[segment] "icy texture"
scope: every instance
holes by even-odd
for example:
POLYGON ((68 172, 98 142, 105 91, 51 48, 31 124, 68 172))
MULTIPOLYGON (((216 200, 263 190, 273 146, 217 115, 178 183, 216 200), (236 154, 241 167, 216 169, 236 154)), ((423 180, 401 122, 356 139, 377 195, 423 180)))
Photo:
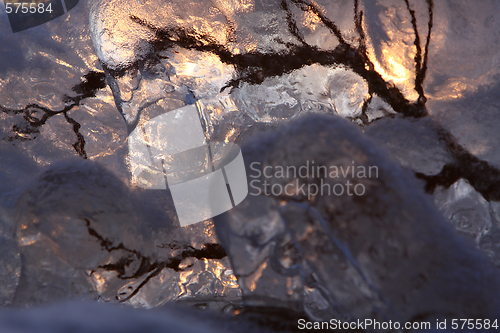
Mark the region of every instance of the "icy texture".
POLYGON ((492 224, 490 213, 490 205, 481 195, 474 190, 466 180, 461 179, 446 190, 439 191, 435 195, 435 199, 436 205, 445 217, 448 218, 457 230, 473 238, 478 242, 489 230, 492 224))
POLYGON ((98 298, 108 301, 129 302, 133 305, 147 307, 157 306, 171 300, 182 300, 211 301, 221 297, 226 305, 239 299, 239 291, 225 258, 224 250, 218 246, 214 237, 199 231, 210 230, 210 225, 199 225, 195 228, 178 230, 171 222, 164 221, 159 229, 155 221, 147 221, 139 214, 140 208, 132 199, 126 186, 109 172, 97 164, 83 161, 55 165, 43 173, 39 179, 22 194, 16 207, 15 235, 23 257, 21 276, 15 297, 15 304, 24 306, 73 297, 85 297, 98 298))
MULTIPOLYGON (((325 293, 323 301, 331 306, 324 319, 333 316, 339 318, 372 318, 405 321, 427 312, 432 317, 486 316, 498 313, 497 293, 500 276, 483 253, 479 253, 471 242, 456 234, 406 172, 392 162, 352 125, 337 117, 309 116, 281 129, 257 138, 243 148, 248 169, 255 162, 260 172, 249 173, 249 180, 260 180, 255 183, 265 194, 264 179, 268 182, 268 194, 274 185, 296 184, 296 192, 277 195, 250 196, 237 208, 215 219, 218 234, 228 251, 243 292, 244 301, 254 305, 263 302, 293 309, 301 305, 303 295, 314 286, 325 293), (319 195, 305 196, 297 186, 315 184, 345 184, 345 180, 365 185, 366 195, 319 195), (317 166, 341 166, 345 168, 352 165, 378 168, 378 177, 364 177, 333 178, 313 172, 317 166), (264 167, 273 167, 276 171, 279 166, 309 169, 307 177, 281 176, 264 176, 264 167)), ((480 215, 486 203, 476 196, 467 197, 467 187, 459 184, 453 188, 460 192, 449 200, 474 200, 480 215)), ((315 313, 305 308, 313 317, 315 313)))
POLYGON ((134 189, 130 201, 118 204, 123 215, 117 213, 115 199, 126 198, 131 189, 119 182, 129 183, 129 173, 127 165, 127 127, 116 108, 112 91, 106 86, 104 73, 92 46, 88 29, 88 9, 84 0, 68 15, 34 29, 12 35, 7 21, 1 20, 0 111, 0 200, 1 304, 25 306, 75 297, 90 297, 148 307, 156 306, 171 300, 182 300, 194 306, 231 310, 231 304, 238 303, 239 289, 223 249, 218 245, 211 222, 206 222, 185 230, 179 229, 172 203, 165 193, 149 193, 134 189), (75 156, 87 157, 105 166, 112 174, 97 167, 82 166, 77 163, 55 167, 51 172, 69 175, 68 179, 54 181, 37 179, 44 167, 75 156), (144 247, 157 249, 140 258, 121 248, 108 252, 105 247, 113 244, 99 242, 89 232, 94 223, 106 226, 101 231, 104 236, 129 246, 131 251, 138 251, 144 247), (119 225, 147 230, 145 239, 140 240, 135 232, 120 230, 119 225), (117 278, 123 265, 126 275, 142 269, 134 278, 117 278), (22 224, 30 227, 17 234, 17 243, 13 239, 15 220, 20 229, 22 224), (43 231, 39 234, 35 223, 29 216, 43 219, 43 231), (95 222, 88 216, 97 211, 103 212, 95 222), (87 172, 98 180, 86 183, 87 172), (19 202, 16 218, 15 202, 23 192, 23 197, 19 202), (26 200, 31 200, 35 203, 24 210, 26 200), (119 260, 130 256, 135 259, 128 263, 119 260), (98 268, 117 262, 117 267, 98 268), (50 197, 45 191, 48 187, 54 190, 50 197), (151 267, 140 266, 151 259, 151 267), (91 208, 87 209, 80 204, 86 201, 91 208), (83 217, 92 222, 88 227, 83 217), (102 187, 111 181, 111 187, 102 187))
MULTIPOLYGON (((92 291, 90 279, 83 273, 87 270, 91 272, 116 258, 129 256, 118 244, 125 248, 133 248, 140 244, 142 248, 148 244, 135 229, 134 215, 126 196, 127 191, 114 176, 95 166, 84 163, 80 166, 76 163, 52 168, 45 172, 38 181, 25 191, 18 201, 16 213, 15 235, 23 256, 22 275, 15 302, 20 305, 28 305, 65 298, 74 295, 72 285, 86 292, 92 291), (117 247, 114 254, 108 250, 117 247)), ((140 247, 136 251, 145 252, 140 247)))
MULTIPOLYGON (((436 1, 434 9, 436 14, 433 29, 433 39, 430 45, 429 54, 429 75, 425 85, 430 97, 435 100, 446 100, 451 101, 456 100, 478 91, 481 86, 485 87, 498 82, 498 75, 500 71, 499 60, 497 56, 500 49, 499 38, 500 21, 497 16, 500 11, 500 4, 496 2, 485 1, 474 4, 465 2, 457 3, 450 1, 436 1)), ((436 108, 435 112, 439 114, 440 110, 436 108)))
POLYGON ((249 195, 238 208, 230 212, 230 217, 215 217, 217 232, 222 243, 230 254, 231 262, 244 296, 245 305, 254 306, 273 306, 290 308, 298 312, 302 309, 303 297, 303 282, 300 273, 301 260, 290 238, 286 232, 284 222, 277 209, 276 205, 266 198, 256 197, 249 195))
POLYGON ((12 304, 13 302, 15 292, 19 279, 21 267, 21 259, 15 242, 5 237, 0 237, 0 306, 7 306, 12 304))
POLYGON ((362 104, 367 94, 366 82, 353 73, 343 68, 334 68, 315 65, 302 67, 303 68, 277 78, 268 78, 260 85, 245 84, 233 93, 233 97, 237 100, 237 105, 241 105, 240 110, 248 113, 257 121, 274 122, 293 118, 298 115, 309 112, 332 113, 348 118, 360 117, 362 104))
POLYGON ((477 88, 475 93, 467 92, 463 92, 463 96, 448 101, 434 100, 431 99, 429 106, 435 114, 435 119, 447 129, 456 137, 458 142, 474 155, 490 163, 499 169, 500 165, 500 157, 498 145, 500 138, 498 129, 500 125, 500 103, 498 99, 500 92, 500 84, 497 82, 481 86, 477 88))
MULTIPOLYGON (((498 267, 500 262, 498 113, 499 4, 495 2, 397 1, 216 1, 98 0, 81 3, 68 15, 31 30, 12 35, 5 20, 1 21, 0 130, 0 269, 1 304, 26 305, 77 296, 150 307, 173 301, 231 312, 239 303, 241 289, 246 305, 284 307, 290 313, 303 310, 312 318, 361 316, 376 308, 391 317, 389 306, 419 315, 456 297, 471 298, 470 308, 488 315, 489 289, 478 275, 458 276, 457 269, 468 264, 476 254, 470 245, 458 249, 454 237, 429 223, 439 220, 425 203, 420 210, 409 201, 422 202, 422 197, 411 190, 401 192, 402 173, 388 166, 394 180, 379 181, 399 195, 372 195, 364 202, 330 203, 326 197, 307 200, 252 198, 227 216, 219 232, 232 261, 225 257, 210 220, 181 230, 170 197, 163 192, 129 188, 131 199, 119 205, 124 217, 112 212, 116 204, 105 201, 118 181, 130 182, 127 135, 136 127, 161 114, 194 103, 200 108, 207 141, 241 143, 251 134, 310 113, 336 114, 359 123, 376 143, 385 147, 390 157, 418 175, 422 189, 435 194, 435 202, 450 223, 474 239, 498 267), (78 155, 103 163, 114 175, 88 167, 115 184, 107 188, 72 175, 73 182, 86 189, 79 192, 65 182, 27 181, 41 174, 41 168, 78 155), (407 258, 399 252, 384 251, 396 239, 408 239, 409 247, 423 237, 429 237, 437 249, 407 258), (435 263, 449 280, 459 278, 458 286, 468 285, 467 290, 454 290, 449 283, 436 282, 439 295, 429 295, 425 289, 430 264, 435 263), (72 199, 75 192, 109 217, 92 222, 87 211, 72 199), (346 222, 330 218, 346 207, 344 219, 365 224, 349 233, 334 223, 346 222), (420 234, 398 224, 421 215, 424 222, 420 234), (14 204, 22 191, 21 208, 31 196, 35 203, 14 218, 14 204), (38 234, 35 220, 27 217, 31 210, 44 219, 42 230, 38 234), (411 300, 423 297, 413 306, 400 304, 393 291, 411 300), (103 226, 104 243, 96 241, 89 228, 96 230, 103 226), (18 228, 17 239, 22 255, 12 241, 14 219, 18 228), (50 202, 41 189, 57 187, 50 202), (358 221, 369 210, 377 211, 376 218, 358 221), (364 247, 372 244, 376 251, 356 246, 360 230, 364 247), (301 243, 298 234, 303 230, 312 232, 301 243), (127 230, 118 230, 127 224, 144 232, 127 230), (95 192, 100 192, 105 199, 92 201, 95 192), (126 249, 112 249, 113 245, 126 244, 126 249), (400 273, 405 277, 390 284, 400 273), (55 204, 59 200, 71 209, 55 204)), ((358 139, 338 137, 319 155, 310 140, 321 143, 319 130, 302 137, 312 148, 299 145, 298 130, 277 143, 264 138, 252 147, 254 160, 287 161, 281 151, 294 148, 292 160, 303 155, 320 159, 358 139)), ((481 275, 491 272, 481 258, 469 265, 481 275)), ((66 170, 55 167, 56 173, 88 172, 76 165, 66 170)), ((348 152, 361 160, 369 146, 362 143, 362 152, 348 152)))
POLYGON ((41 168, 57 161, 79 155, 97 159, 106 163, 108 167, 125 179, 127 173, 120 148, 126 139, 126 129, 120 116, 117 112, 110 89, 97 90, 105 87, 103 72, 99 74, 101 66, 93 49, 88 30, 88 10, 83 0, 71 13, 38 27, 14 34, 10 30, 7 20, 1 20, 0 25, 0 56, 2 60, 0 86, 0 145, 2 172, 0 185, 2 189, 2 206, 8 203, 7 211, 13 206, 17 191, 24 181, 39 173, 41 168))
MULTIPOLYGON (((93 1, 91 13, 91 31, 99 58, 111 68, 123 68, 145 58, 153 49, 150 44, 155 38, 155 33, 151 28, 179 28, 200 36, 206 43, 214 42, 220 45, 227 45, 229 51, 235 54, 242 54, 255 51, 270 52, 283 51, 287 49, 286 43, 299 44, 296 37, 292 35, 285 23, 287 14, 280 5, 280 1, 275 0, 264 3, 253 1, 174 1, 165 3, 161 1, 147 1, 141 2, 126 0, 102 1, 93 1), (139 24, 140 19, 148 24, 139 24)), ((329 36, 328 31, 313 14, 294 10, 308 43, 325 48, 332 48, 338 44, 334 36, 329 36)), ((329 17, 335 19, 340 28, 346 31, 353 28, 353 21, 341 13, 353 10, 350 2, 340 2, 318 1, 319 5, 329 17)), ((355 37, 352 31, 347 37, 355 37)))
POLYGON ((452 154, 448 151, 445 143, 441 140, 433 122, 428 119, 414 120, 403 118, 386 118, 371 125, 366 129, 365 133, 369 136, 378 144, 384 147, 392 158, 408 169, 428 175, 434 175, 439 173, 444 165, 453 161, 452 154))
POLYGON ((491 219, 492 223, 489 232, 479 240, 479 247, 489 255, 492 261, 496 267, 500 267, 500 242, 498 242, 500 235, 500 202, 491 202, 490 205, 491 219))
MULTIPOLYGON (((297 66, 297 71, 274 78, 253 73, 253 67, 258 74, 260 64, 280 60, 271 60, 276 53, 286 52, 292 45, 299 46, 305 43, 310 43, 328 51, 338 44, 334 37, 329 35, 312 13, 305 13, 295 8, 289 11, 277 1, 263 3, 234 1, 226 2, 183 2, 165 3, 158 1, 120 1, 93 1, 90 17, 92 38, 99 58, 110 73, 111 86, 118 108, 125 118, 130 130, 134 128, 149 105, 164 99, 178 100, 182 103, 192 103, 192 97, 198 100, 206 108, 207 118, 216 124, 225 113, 234 111, 247 112, 254 120, 269 122, 293 118, 302 112, 337 113, 345 117, 355 118, 361 115, 361 106, 368 93, 365 80, 346 69, 329 66, 297 66), (255 75, 262 85, 244 84, 230 93, 224 89, 241 75, 241 66, 247 66, 248 75, 255 75), (295 36, 285 23, 291 13, 297 17, 304 40, 295 36), (249 54, 264 58, 260 60, 243 60, 249 54), (127 22, 130 24, 116 24, 116 22, 127 22), (189 7, 189 16, 184 12, 189 7), (265 21, 266 29, 261 28, 265 21), (214 52, 199 52, 203 50, 214 52)), ((351 29, 353 23, 340 17, 339 10, 347 10, 348 3, 325 3, 318 4, 322 9, 337 18, 339 26, 351 29)), ((175 104, 168 107, 164 111, 175 109, 175 104)), ((346 38, 351 38, 352 33, 347 33, 346 38)))

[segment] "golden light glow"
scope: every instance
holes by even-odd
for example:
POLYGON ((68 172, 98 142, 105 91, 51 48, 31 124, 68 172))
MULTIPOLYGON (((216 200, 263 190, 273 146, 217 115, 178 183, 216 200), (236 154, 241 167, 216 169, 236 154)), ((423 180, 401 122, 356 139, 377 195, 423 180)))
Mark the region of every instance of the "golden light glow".
POLYGON ((74 68, 73 66, 59 59, 58 59, 52 55, 46 53, 42 51, 41 51, 37 53, 44 57, 45 57, 58 64, 72 69, 74 68))
POLYGON ((304 26, 312 31, 315 31, 317 27, 317 26, 321 21, 318 17, 318 16, 311 12, 306 12, 305 11, 304 16, 302 23, 304 26))
POLYGON ((31 245, 35 243, 40 239, 41 235, 42 234, 38 233, 37 234, 33 236, 21 237, 19 240, 19 245, 22 246, 27 246, 31 245))
POLYGON ((447 84, 438 91, 433 94, 433 99, 438 100, 446 100, 463 98, 465 93, 473 91, 477 89, 474 81, 470 80, 469 82, 465 82, 461 80, 451 80, 447 84))
POLYGON ((399 47, 394 46, 390 47, 386 44, 383 44, 382 51, 382 59, 377 59, 373 48, 370 44, 368 47, 368 55, 374 66, 374 70, 380 74, 385 81, 390 82, 401 88, 406 98, 410 100, 414 100, 418 99, 418 94, 414 88, 414 75, 413 66, 408 66, 408 61, 413 61, 407 59, 404 53, 402 54, 399 47))
POLYGON ((248 281, 246 281, 247 286, 250 290, 252 292, 256 289, 258 281, 262 275, 263 271, 267 268, 267 262, 264 262, 255 272, 252 276, 250 280, 249 278, 248 281))

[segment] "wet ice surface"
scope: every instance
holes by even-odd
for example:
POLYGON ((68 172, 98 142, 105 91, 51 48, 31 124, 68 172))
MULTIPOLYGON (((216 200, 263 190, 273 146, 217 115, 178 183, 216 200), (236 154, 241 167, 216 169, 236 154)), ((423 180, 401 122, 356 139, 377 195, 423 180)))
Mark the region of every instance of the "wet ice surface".
MULTIPOLYGON (((70 14, 37 28, 11 35, 5 19, 1 24, 2 62, 0 84, 0 161, 2 168, 0 175, 0 304, 25 306, 78 297, 125 303, 138 307, 154 307, 173 301, 232 313, 241 306, 284 308, 317 319, 378 316, 385 318, 406 318, 432 309, 466 315, 468 309, 446 303, 451 299, 464 305, 489 298, 473 282, 481 276, 472 274, 459 280, 463 298, 455 300, 456 290, 446 290, 431 303, 423 298, 446 277, 452 278, 461 265, 491 272, 483 259, 468 264, 478 254, 446 232, 438 214, 418 192, 431 192, 440 215, 487 254, 496 267, 500 262, 500 248, 498 122, 499 28, 497 3, 470 3, 395 1, 358 2, 346 1, 270 1, 95 1, 79 4, 70 14), (334 149, 346 150, 346 159, 359 161, 371 153, 371 141, 389 153, 375 158, 381 165, 390 159, 405 167, 407 174, 393 165, 390 177, 379 180, 391 189, 382 203, 295 198, 248 197, 244 204, 216 220, 180 229, 171 198, 163 191, 137 189, 131 180, 127 135, 150 119, 189 104, 197 104, 207 142, 228 141, 244 145, 252 135, 258 137, 245 146, 250 160, 279 164, 323 159, 334 149), (273 135, 285 138, 279 146, 262 133, 313 112, 346 118, 363 128, 368 138, 358 140, 362 133, 334 136, 323 147, 317 132, 285 129, 273 135), (450 273, 429 279, 426 274, 433 260, 447 260, 450 273), (419 238, 430 234, 440 258, 419 251, 419 238), (403 190, 397 186, 413 172, 420 180, 415 190, 403 190), (412 283, 387 285, 406 264, 413 267, 402 273, 412 283), (78 162, 60 162, 72 157, 87 157, 100 165, 78 162), (397 200, 412 200, 420 203, 423 209, 407 208, 397 200), (419 216, 430 225, 414 231, 412 221, 419 216), (416 293, 423 300, 401 306, 399 297, 414 299, 416 293), (359 236, 374 248, 361 248, 352 240, 359 236), (343 222, 350 228, 360 223, 355 237, 341 227, 343 222), (387 206, 384 219, 368 210, 387 206), (409 258, 399 255, 407 246, 417 251, 409 258), (394 257, 384 257, 385 247, 395 246, 394 257), (295 151, 296 160, 281 154, 286 148, 295 151), (391 277, 382 263, 389 263, 396 273, 391 277), (342 206, 344 222, 334 218, 342 206), (394 315, 392 308, 404 309, 394 315), (395 224, 397 218, 408 224, 395 224)), ((493 282, 484 288, 493 294, 498 289, 493 282)), ((489 314, 487 306, 479 306, 482 316, 489 314)))
POLYGON ((157 221, 148 221, 135 197, 117 177, 93 162, 77 160, 66 164, 54 164, 19 197, 16 209, 14 232, 23 260, 23 265, 18 288, 14 300, 15 305, 27 306, 74 297, 98 299, 109 302, 126 302, 135 306, 150 307, 161 305, 168 301, 178 300, 203 302, 206 297, 217 306, 217 297, 224 299, 226 304, 239 299, 239 291, 231 272, 224 250, 210 231, 210 225, 202 224, 192 228, 176 228, 172 221, 165 219, 160 229, 157 221))
MULTIPOLYGON (((255 180, 257 197, 250 196, 237 208, 215 219, 215 224, 222 243, 228 250, 235 272, 240 278, 244 301, 252 305, 273 304, 294 309, 300 308, 306 290, 312 289, 323 295, 314 300, 311 307, 304 309, 310 316, 325 320, 332 317, 350 319, 374 317, 381 320, 406 321, 428 310, 429 317, 448 317, 472 316, 497 313, 496 296, 500 277, 484 255, 475 250, 472 242, 455 234, 427 197, 415 189, 416 185, 401 168, 391 162, 351 125, 341 118, 307 117, 289 126, 256 139, 244 147, 243 151, 250 161, 259 161, 248 176, 250 181, 255 180), (353 184, 366 186, 365 196, 338 196, 326 195, 304 196, 299 186, 335 186, 345 184, 342 180, 323 174, 314 176, 316 168, 309 163, 313 160, 320 166, 378 166, 378 177, 348 178, 353 184), (299 177, 299 183, 290 192, 266 195, 266 180, 269 193, 277 185, 295 184, 293 175, 266 177, 264 169, 276 170, 283 165, 309 169, 308 177, 299 177), (452 276, 454 281, 453 285, 446 285, 452 276), (321 303, 329 305, 321 309, 321 303)), ((477 235, 483 232, 486 226, 469 226, 464 222, 489 218, 486 201, 473 195, 467 185, 459 184, 444 194, 445 218, 449 217, 460 231, 477 235)))

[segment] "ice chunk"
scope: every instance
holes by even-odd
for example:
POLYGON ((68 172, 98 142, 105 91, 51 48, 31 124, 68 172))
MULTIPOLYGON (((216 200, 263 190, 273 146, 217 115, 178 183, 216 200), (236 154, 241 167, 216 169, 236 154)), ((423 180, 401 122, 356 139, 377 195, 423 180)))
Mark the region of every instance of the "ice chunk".
POLYGON ((290 238, 286 233, 283 221, 278 211, 278 207, 265 197, 256 197, 250 195, 238 206, 230 212, 214 218, 218 236, 229 254, 232 266, 243 294, 243 300, 247 306, 267 306, 288 308, 297 311, 302 311, 303 296, 302 294, 303 286, 300 267, 302 263, 290 238))
POLYGON ((442 213, 455 227, 460 232, 470 236, 478 242, 490 230, 492 223, 490 213, 490 205, 466 180, 461 179, 445 190, 437 191, 434 197, 435 202, 438 208, 442 213))
MULTIPOLYGON (((91 37, 88 33, 84 6, 76 7, 65 20, 54 20, 38 30, 24 31, 21 38, 1 33, 2 59, 0 86, 1 114, 1 236, 10 239, 12 219, 9 213, 20 183, 29 175, 39 173, 39 167, 78 154, 103 161, 126 180, 127 134, 152 118, 187 105, 198 105, 207 141, 238 142, 262 121, 270 127, 310 112, 335 113, 368 126, 367 133, 388 150, 390 155, 404 166, 425 175, 437 175, 445 164, 454 163, 459 143, 471 153, 498 167, 500 159, 495 144, 498 133, 498 33, 498 4, 484 2, 469 4, 387 1, 365 2, 353 10, 353 1, 223 1, 91 0, 91 37), (62 110, 77 92, 72 89, 84 73, 100 73, 102 63, 111 89, 101 89, 95 98, 86 97, 68 112, 46 113, 43 109, 62 110), (426 92, 431 119, 444 126, 439 130, 428 120, 389 119, 367 124, 380 118, 424 105, 426 98, 418 95, 416 78, 427 70, 427 79, 421 84, 426 92), (29 119, 37 123, 46 114, 52 114, 42 127, 30 127, 29 119), (127 129, 115 115, 115 104, 126 120, 127 129), (442 143, 447 128, 457 139, 442 143), (424 65, 417 69, 419 47, 424 65), (98 56, 92 53, 90 36, 98 56), (17 137, 14 148, 8 140, 17 137), (25 107, 35 101, 39 107, 25 107)), ((471 257, 463 249, 452 255, 455 242, 430 233, 435 212, 427 213, 427 204, 408 209, 410 200, 420 203, 423 199, 399 183, 401 172, 389 167, 395 177, 373 182, 399 193, 392 196, 377 188, 373 199, 333 202, 315 195, 286 196, 253 198, 231 213, 220 231, 224 237, 247 304, 280 306, 303 310, 315 318, 360 316, 374 308, 387 313, 395 297, 386 282, 402 276, 393 286, 402 290, 400 296, 413 299, 413 290, 429 283, 429 274, 406 277, 426 265, 420 261, 436 254, 435 265, 450 269, 449 280, 460 264, 466 267, 471 257), (398 250, 412 250, 425 236, 432 240, 431 249, 420 257, 412 251, 407 259, 398 250), (351 218, 357 224, 357 215, 370 217, 348 232, 335 234, 351 218), (417 232, 395 222, 412 220, 421 217, 424 227, 417 232), (374 248, 352 248, 359 237, 374 248), (309 238, 298 240, 297 232, 312 229, 309 238), (408 240, 408 245, 394 244, 393 240, 408 240), (328 254, 337 256, 325 264, 328 254), (336 264, 347 270, 338 272, 336 264)), ((209 220, 180 232, 169 195, 153 189, 148 193, 135 188, 134 200, 142 205, 123 204, 123 214, 109 213, 100 224, 88 217, 91 213, 67 195, 68 186, 43 181, 35 194, 26 192, 19 204, 38 210, 43 223, 20 213, 18 241, 24 259, 17 299, 20 305, 81 294, 148 307, 174 300, 205 304, 215 297, 229 303, 239 300, 239 288, 214 235, 214 229, 209 220), (52 187, 61 189, 53 196, 70 208, 62 208, 41 190, 52 187), (144 240, 128 239, 139 225, 148 229, 144 240), (92 236, 89 227, 104 238, 105 247, 92 236), (136 224, 131 210, 146 212, 136 224), (132 231, 115 229, 116 225, 133 225, 132 231), (120 243, 124 248, 107 251, 120 243), (22 201, 31 196, 33 204, 22 201)), ((338 147, 346 146, 343 166, 350 166, 352 153, 362 162, 369 145, 321 131, 313 124, 314 132, 297 139, 303 128, 288 132, 280 142, 263 139, 253 148, 266 164, 322 155, 337 161, 328 138, 338 147)), ((460 225, 475 221, 466 231, 478 240, 497 264, 498 210, 461 180, 447 190, 439 189, 445 213, 460 225), (487 211, 492 209, 490 228, 487 211)), ((111 189, 89 182, 83 202, 98 192, 104 194, 88 204, 107 211, 113 206, 108 197, 122 198, 111 189)), ((470 285, 461 298, 477 291, 479 300, 490 306, 478 283, 465 267, 465 277, 456 285, 470 285)), ((10 270, 5 279, 6 299, 11 302, 15 277, 10 270)), ((8 244, 4 264, 10 267, 17 254, 8 244)), ((481 260, 469 267, 483 271, 481 260)), ((273 184, 289 185, 282 178, 273 184)), ((303 183, 311 186, 318 176, 303 183)), ((493 179, 481 178, 481 186, 493 179)))
POLYGON ((418 187, 410 174, 395 164, 353 125, 338 117, 317 115, 306 117, 256 139, 243 148, 250 182, 254 181, 249 197, 237 208, 216 219, 217 232, 228 251, 243 291, 244 299, 251 300, 253 304, 272 302, 287 307, 298 306, 303 310, 303 294, 310 291, 312 279, 306 279, 287 295, 283 294, 278 287, 271 288, 268 279, 285 282, 299 272, 304 276, 309 268, 319 283, 316 290, 325 294, 308 310, 327 308, 329 315, 338 318, 376 318, 382 320, 408 320, 420 313, 430 311, 437 316, 472 316, 498 313, 496 294, 500 277, 487 258, 474 248, 474 244, 457 234, 418 187), (294 245, 280 244, 276 239, 285 239, 284 226, 292 238, 294 245), (277 255, 296 248, 293 261, 277 255), (296 270, 283 269, 282 264, 292 262, 296 270), (346 191, 340 193, 340 186, 346 191), (370 166, 373 173, 369 177, 370 166))
POLYGON ((383 117, 395 115, 396 113, 392 107, 386 102, 376 94, 373 95, 370 102, 365 112, 368 124, 372 122, 383 117))
POLYGON ((240 88, 234 91, 232 95, 241 111, 249 113, 256 121, 273 122, 292 119, 300 114, 313 112, 318 113, 335 113, 346 118, 355 118, 361 116, 361 107, 368 93, 366 81, 351 71, 341 67, 310 65, 281 76, 267 79, 260 85, 243 84, 240 88))

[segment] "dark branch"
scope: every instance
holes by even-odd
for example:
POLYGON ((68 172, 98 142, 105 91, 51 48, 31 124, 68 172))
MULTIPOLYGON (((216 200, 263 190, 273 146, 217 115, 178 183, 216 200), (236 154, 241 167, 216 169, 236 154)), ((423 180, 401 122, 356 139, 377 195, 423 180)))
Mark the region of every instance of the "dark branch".
POLYGON ((63 109, 59 110, 53 110, 35 103, 28 104, 26 107, 19 109, 12 109, 0 105, 0 111, 12 115, 22 114, 24 122, 20 124, 13 125, 12 130, 15 136, 7 138, 8 141, 19 140, 24 141, 34 139, 39 132, 41 127, 52 117, 59 114, 63 114, 66 121, 70 124, 77 137, 77 141, 72 146, 78 154, 84 158, 88 158, 85 151, 85 141, 83 136, 78 130, 82 127, 73 118, 69 117, 68 112, 72 110, 75 106, 79 106, 82 100, 90 97, 94 97, 99 89, 103 89, 106 85, 104 73, 91 71, 83 76, 83 81, 72 88, 72 90, 79 95, 71 97, 66 95, 62 96, 62 101, 65 105, 63 109), (42 112, 41 118, 37 118, 34 114, 36 112, 42 112))
POLYGON ((426 191, 432 194, 439 185, 447 188, 457 181, 461 178, 466 179, 475 190, 480 193, 488 201, 500 201, 500 170, 473 155, 455 141, 456 140, 449 132, 442 128, 438 128, 437 130, 441 140, 445 142, 447 148, 452 154, 454 158, 454 162, 445 165, 439 174, 430 176, 419 173, 416 174, 417 177, 426 181, 426 191))
MULTIPOLYGON (((416 84, 418 84, 422 87, 426 74, 427 68, 428 56, 429 46, 431 38, 431 34, 433 25, 433 0, 427 0, 428 8, 429 21, 428 22, 428 29, 425 46, 424 49, 424 55, 423 60, 422 67, 416 78, 416 84)), ((424 99, 423 103, 425 103, 425 96, 422 96, 424 99)))
POLYGON ((296 22, 291 11, 288 6, 288 4, 286 0, 282 0, 280 6, 287 14, 287 19, 288 29, 291 34, 298 40, 300 41, 302 45, 306 45, 307 44, 305 41, 296 24, 296 22))
POLYGON ((204 36, 189 30, 180 28, 172 29, 164 29, 154 26, 146 21, 135 16, 130 16, 134 22, 149 29, 156 34, 156 39, 153 43, 155 51, 175 46, 206 52, 210 52, 218 56, 223 63, 234 65, 237 71, 238 77, 229 81, 222 90, 228 87, 237 88, 242 81, 252 84, 261 84, 267 77, 280 76, 308 65, 315 64, 330 66, 336 64, 341 64, 347 66, 367 81, 370 91, 375 93, 385 100, 395 111, 410 117, 421 117, 426 115, 426 111, 423 106, 410 103, 396 87, 386 82, 379 73, 374 70, 374 66, 365 53, 347 44, 340 44, 333 50, 321 50, 314 46, 306 45, 296 46, 287 53, 261 53, 256 51, 243 54, 233 54, 222 45, 218 44, 209 36, 204 36))
POLYGON ((358 33, 359 37, 359 51, 363 53, 366 53, 366 49, 365 34, 363 27, 363 11, 359 10, 359 7, 358 0, 354 0, 354 21, 356 32, 358 33))
POLYGON ((416 50, 414 58, 415 64, 415 89, 419 96, 418 103, 424 105, 426 100, 423 88, 423 84, 425 77, 427 68, 428 52, 431 37, 431 33, 433 24, 433 0, 427 0, 429 17, 428 25, 428 29, 426 41, 424 49, 424 55, 422 61, 422 52, 420 38, 418 31, 416 18, 415 11, 411 9, 410 5, 409 0, 405 0, 405 2, 411 18, 412 27, 415 35, 414 43, 416 50))

